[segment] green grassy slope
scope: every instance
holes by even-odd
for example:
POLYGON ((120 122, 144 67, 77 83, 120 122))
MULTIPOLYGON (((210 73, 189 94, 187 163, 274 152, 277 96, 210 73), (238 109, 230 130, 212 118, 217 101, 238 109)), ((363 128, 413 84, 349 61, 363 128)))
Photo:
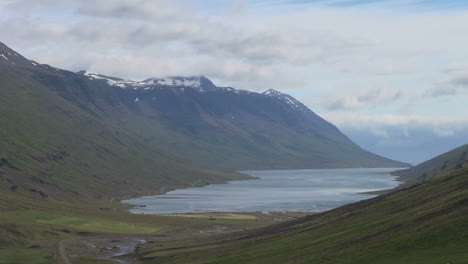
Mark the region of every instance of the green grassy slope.
POLYGON ((178 221, 130 214, 121 211, 125 208, 119 201, 122 197, 160 193, 173 189, 248 178, 243 175, 216 170, 199 165, 163 150, 153 143, 145 141, 135 129, 125 125, 125 119, 119 118, 123 108, 115 103, 119 99, 103 87, 91 87, 73 73, 42 66, 38 67, 28 64, 5 65, 0 64, 0 263, 52 263, 56 252, 57 240, 100 234, 108 235, 152 232, 161 228, 171 228, 182 224, 178 221))
POLYGON ((447 152, 436 157, 411 168, 403 170, 396 171, 391 174, 399 176, 401 180, 408 183, 412 183, 430 178, 438 174, 461 167, 468 162, 468 144, 467 144, 447 152))
POLYGON ((146 263, 266 263, 270 264, 279 263, 439 263, 466 263, 468 256, 468 168, 463 168, 439 177, 433 178, 414 187, 353 204, 347 205, 327 212, 307 217, 298 220, 232 236, 222 236, 214 240, 198 241, 184 241, 177 244, 156 247, 150 244, 143 246, 137 254, 146 263))

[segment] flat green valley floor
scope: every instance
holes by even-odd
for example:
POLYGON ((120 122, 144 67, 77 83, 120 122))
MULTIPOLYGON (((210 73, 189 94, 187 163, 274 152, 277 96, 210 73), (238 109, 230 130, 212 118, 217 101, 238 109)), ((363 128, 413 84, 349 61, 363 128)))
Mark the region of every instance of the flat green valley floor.
POLYGON ((2 212, 0 216, 0 264, 20 264, 64 263, 59 253, 59 243, 63 243, 66 254, 70 256, 72 263, 113 263, 112 261, 99 258, 116 252, 117 246, 122 245, 135 238, 149 240, 155 237, 163 237, 169 240, 183 238, 202 238, 262 227, 276 223, 279 219, 284 221, 306 215, 302 213, 281 213, 269 215, 258 213, 227 213, 159 215, 133 215, 124 211, 125 207, 119 206, 113 209, 103 210, 96 208, 84 208, 72 206, 65 210, 55 211, 56 204, 42 204, 42 210, 18 210, 2 212), (209 219, 211 215, 215 220, 209 219))

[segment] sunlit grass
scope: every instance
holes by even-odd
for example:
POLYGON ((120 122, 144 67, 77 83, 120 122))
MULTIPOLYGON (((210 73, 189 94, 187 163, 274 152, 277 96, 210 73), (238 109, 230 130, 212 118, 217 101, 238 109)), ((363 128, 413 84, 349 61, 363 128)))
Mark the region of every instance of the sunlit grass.
POLYGON ((48 264, 51 256, 51 252, 46 251, 38 249, 0 249, 0 264, 21 264, 25 263, 32 264, 48 264))
POLYGON ((167 216, 175 217, 196 218, 204 218, 208 219, 211 217, 217 219, 221 219, 242 220, 255 220, 259 219, 255 216, 242 214, 234 214, 228 213, 224 214, 216 213, 208 213, 204 214, 167 214, 163 216, 167 216))
POLYGON ((85 217, 73 215, 67 215, 43 212, 25 211, 27 212, 19 212, 0 218, 2 222, 8 222, 27 225, 43 225, 56 228, 65 228, 73 230, 86 232, 105 233, 131 234, 152 233, 160 230, 161 228, 149 225, 130 223, 122 221, 112 220, 101 218, 85 217))

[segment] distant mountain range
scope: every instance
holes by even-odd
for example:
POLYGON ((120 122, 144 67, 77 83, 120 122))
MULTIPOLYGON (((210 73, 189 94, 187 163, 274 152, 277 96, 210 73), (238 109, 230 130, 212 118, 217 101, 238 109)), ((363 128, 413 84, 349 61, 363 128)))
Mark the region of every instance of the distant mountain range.
POLYGON ((152 78, 139 82, 83 71, 75 73, 29 60, 0 42, 0 119, 2 123, 0 130, 0 153, 1 167, 20 177, 2 177, 8 181, 5 185, 13 191, 27 190, 40 196, 46 196, 58 190, 71 191, 77 195, 105 196, 120 190, 126 195, 147 192, 156 185, 160 192, 174 188, 243 178, 238 174, 223 173, 208 167, 226 170, 327 168, 362 167, 405 167, 409 165, 367 152, 351 141, 334 126, 317 115, 293 97, 274 90, 258 93, 226 87, 218 87, 204 76, 184 77, 152 78))

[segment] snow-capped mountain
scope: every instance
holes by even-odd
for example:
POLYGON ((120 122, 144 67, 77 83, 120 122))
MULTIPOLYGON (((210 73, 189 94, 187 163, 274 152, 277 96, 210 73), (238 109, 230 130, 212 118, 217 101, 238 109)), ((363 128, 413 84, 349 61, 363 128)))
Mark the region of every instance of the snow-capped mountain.
MULTIPOLYGON (((85 71, 75 73, 30 61, 5 46, 0 45, 0 73, 10 78, 17 76, 18 81, 29 80, 31 91, 37 93, 38 98, 44 96, 41 102, 48 102, 53 105, 43 111, 58 111, 56 115, 67 115, 75 111, 84 111, 82 117, 76 120, 78 126, 85 128, 89 125, 88 118, 98 119, 104 124, 115 122, 115 127, 128 134, 142 139, 145 143, 190 159, 198 163, 233 170, 256 169, 285 169, 351 167, 381 167, 406 165, 370 153, 362 149, 343 134, 336 127, 319 116, 299 101, 291 96, 272 89, 261 93, 218 86, 204 76, 152 78, 140 81, 131 80, 85 71), (67 105, 70 110, 62 112, 62 105, 67 105)), ((117 140, 118 136, 112 132, 102 134, 111 139, 117 136, 116 141, 128 147, 130 143, 117 140)), ((45 112, 42 116, 49 116, 49 112, 45 112)), ((110 127, 108 131, 114 131, 114 127, 110 127)))
POLYGON ((201 92, 210 91, 218 89, 209 79, 203 76, 194 76, 188 77, 176 76, 171 77, 159 78, 151 78, 144 81, 145 83, 160 86, 188 87, 197 89, 201 92))
MULTIPOLYGON (((204 76, 191 76, 187 77, 179 76, 160 78, 151 78, 141 81, 136 81, 103 75, 98 73, 86 71, 81 71, 76 74, 85 76, 91 80, 97 80, 106 81, 108 85, 124 89, 143 90, 149 90, 169 88, 175 88, 182 92, 188 89, 202 93, 218 91, 219 92, 223 91, 238 94, 248 94, 255 93, 245 90, 235 89, 231 87, 218 87, 210 80, 204 76)), ((287 94, 282 93, 273 89, 269 89, 259 95, 274 99, 287 105, 293 109, 304 112, 312 112, 310 109, 293 97, 287 94)), ((135 97, 136 102, 141 101, 139 96, 137 101, 135 97)))
POLYGON ((91 80, 105 80, 109 85, 122 88, 135 89, 154 89, 162 87, 167 87, 190 88, 195 89, 201 92, 211 91, 222 88, 216 87, 209 79, 203 76, 194 76, 186 77, 176 76, 161 78, 151 78, 141 81, 136 81, 107 76, 102 74, 86 71, 81 71, 77 74, 81 74, 87 77, 91 80))

